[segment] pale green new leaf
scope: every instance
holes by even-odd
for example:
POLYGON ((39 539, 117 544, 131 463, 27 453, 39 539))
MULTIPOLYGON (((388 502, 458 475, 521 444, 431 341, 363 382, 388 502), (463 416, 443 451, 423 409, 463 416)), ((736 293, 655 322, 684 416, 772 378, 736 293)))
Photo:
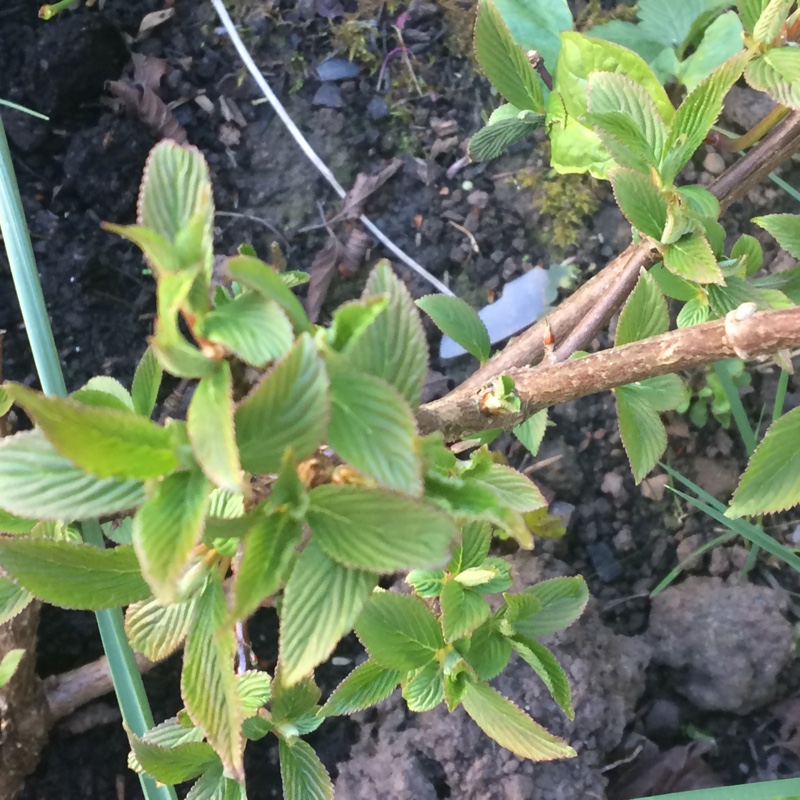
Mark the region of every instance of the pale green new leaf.
POLYGON ((377 575, 366 571, 350 569, 331 560, 313 540, 304 549, 292 571, 284 592, 281 613, 279 661, 284 684, 291 685, 309 674, 331 654, 341 638, 349 632, 377 582, 377 575))
POLYGON ((661 412, 685 408, 690 400, 690 393, 684 380, 674 374, 658 376, 640 381, 636 385, 640 395, 657 411, 661 412))
POLYGON ((3 625, 22 611, 34 599, 34 595, 29 592, 6 577, 0 575, 0 625, 3 625))
POLYGON ((406 575, 405 582, 413 588, 415 594, 421 597, 438 597, 444 585, 446 574, 442 568, 437 570, 413 570, 406 575))
POLYGON ((277 303, 252 292, 239 294, 231 301, 209 313, 197 326, 197 334, 210 341, 221 344, 245 362, 259 368, 284 355, 292 345, 294 337, 291 323, 277 303))
POLYGON ((724 283, 724 277, 708 241, 703 235, 696 233, 689 233, 676 242, 665 247, 663 254, 665 268, 675 275, 684 279, 704 284, 713 283, 720 284, 724 283))
POLYGON ((330 777, 311 746, 299 738, 290 742, 280 738, 279 747, 280 766, 284 800, 333 800, 334 792, 330 777))
POLYGON ((7 651, 0 662, 0 690, 7 685, 14 675, 25 654, 25 650, 21 648, 16 648, 7 651))
POLYGON ((80 404, 116 409, 126 413, 135 411, 131 395, 118 380, 107 376, 94 376, 82 387, 68 396, 80 404))
POLYGON ((444 701, 443 677, 440 665, 436 663, 430 663, 413 674, 403 685, 402 695, 408 706, 409 710, 419 713, 431 710, 444 701))
POLYGON ((491 343, 485 326, 476 313, 468 304, 459 298, 442 295, 430 295, 416 300, 416 305, 429 315, 438 328, 481 362, 488 360, 491 349, 491 343))
POLYGON ((0 537, 0 567, 14 582, 45 602, 65 608, 94 610, 110 608, 135 602, 149 596, 149 591, 141 573, 133 548, 124 546, 104 550, 91 546, 42 538, 0 537))
POLYGON ((334 691, 319 713, 323 716, 333 716, 348 715, 376 705, 390 696, 399 683, 401 675, 398 671, 380 666, 371 660, 367 660, 350 673, 334 691))
POLYGON ((661 334, 667 331, 669 326, 669 316, 666 300, 654 278, 647 271, 642 270, 636 285, 625 304, 619 318, 615 339, 615 346, 620 346, 661 334))
POLYGON ((506 149, 511 144, 526 138, 541 126, 543 119, 542 115, 531 115, 520 118, 511 118, 499 120, 485 126, 474 134, 469 140, 469 158, 474 161, 487 161, 499 157, 506 149))
POLYGON ((736 5, 744 27, 747 32, 752 33, 763 11, 769 3, 769 0, 737 0, 736 5))
POLYGON ((158 483, 153 494, 135 514, 133 526, 133 544, 144 574, 156 598, 164 604, 174 602, 177 596, 177 579, 184 569, 201 537, 210 487, 207 478, 197 470, 172 473, 158 483))
POLYGON ((665 429, 658 412, 648 401, 646 393, 641 392, 635 384, 616 388, 615 393, 620 433, 637 485, 654 468, 667 446, 667 439, 665 429))
POLYGON ((242 711, 233 670, 234 657, 236 652, 236 640, 232 626, 225 623, 227 612, 225 594, 218 576, 212 573, 198 601, 195 615, 187 637, 181 681, 181 692, 189 718, 203 732, 229 772, 239 780, 243 779, 243 755, 244 741, 241 733, 242 711))
POLYGON ((548 409, 542 409, 514 428, 513 433, 519 440, 532 456, 536 456, 538 452, 545 434, 548 422, 548 409))
POLYGON ((491 611, 489 604, 479 593, 465 586, 457 580, 451 580, 446 583, 441 594, 440 601, 442 613, 442 626, 446 642, 453 642, 471 633, 486 621, 490 615, 491 611))
POLYGON ((247 719, 255 715, 270 699, 272 682, 270 677, 265 671, 257 670, 250 670, 236 676, 237 690, 242 709, 243 717, 247 719))
POLYGON ((678 328, 680 329, 703 323, 709 320, 710 310, 707 298, 700 299, 696 298, 688 301, 681 310, 678 315, 676 322, 678 328))
POLYGON ((258 473, 274 472, 278 470, 285 450, 291 446, 297 459, 306 458, 315 450, 325 435, 330 415, 330 403, 328 395, 328 380, 323 363, 311 338, 303 334, 290 351, 262 380, 244 400, 235 413, 235 428, 242 466, 248 471, 258 473))
POLYGON ((152 348, 148 347, 137 366, 133 380, 131 393, 134 409, 136 413, 149 418, 152 414, 155 407, 162 378, 163 371, 152 348))
POLYGON ((480 0, 475 27, 474 46, 477 59, 489 80, 498 91, 508 102, 521 109, 526 109, 542 113, 544 109, 544 89, 542 81, 528 60, 522 49, 515 41, 493 0, 480 0))
POLYGON ((30 532, 39 521, 36 519, 26 518, 17 516, 0 509, 0 533, 24 534, 30 532))
POLYGON ((795 408, 777 419, 770 427, 750 459, 726 515, 735 518, 750 515, 778 512, 800 504, 800 408, 795 408))
POLYGON ((513 648, 531 667, 542 680, 553 698, 569 719, 574 719, 575 714, 572 704, 570 686, 565 672, 553 654, 545 646, 534 640, 521 635, 516 635, 510 639, 513 648))
POLYGON ((208 770, 192 787, 186 796, 185 800, 247 800, 245 785, 225 776, 223 767, 220 762, 208 770))
POLYGON ((128 730, 128 737, 132 750, 129 760, 129 767, 138 773, 145 772, 162 784, 169 785, 185 782, 199 776, 219 760, 213 749, 208 743, 200 741, 187 741, 167 746, 155 743, 139 737, 128 730))
POLYGON ((334 311, 331 324, 325 334, 325 340, 332 350, 340 353, 350 344, 355 342, 385 312, 389 301, 388 296, 367 296, 359 300, 349 302, 342 305, 334 311))
POLYGON ((462 704, 467 713, 487 735, 503 747, 520 757, 536 761, 548 761, 563 758, 575 757, 576 753, 565 741, 551 734, 536 723, 516 705, 483 682, 473 683, 467 682, 462 704))
POLYGON ((382 573, 405 569, 435 567, 445 563, 448 545, 456 538, 457 531, 450 517, 432 506, 401 495, 383 490, 341 485, 322 485, 309 492, 310 503, 306 518, 315 540, 329 556, 343 565, 382 573))
POLYGON ((622 212, 635 229, 655 240, 660 241, 667 222, 667 201, 648 176, 630 169, 616 168, 611 173, 610 177, 617 202, 622 212))
POLYGON ((773 214, 753 218, 753 222, 768 231, 778 242, 781 247, 796 258, 800 258, 800 215, 790 214, 773 214))
POLYGON ((776 102, 794 109, 800 109, 800 50, 793 47, 781 47, 771 49, 761 56, 754 59, 749 63, 745 72, 745 79, 750 86, 771 96, 776 102))
POLYGON ((383 379, 343 368, 337 363, 329 365, 331 405, 331 417, 327 440, 340 457, 368 477, 377 481, 379 485, 418 497, 422 492, 421 462, 416 449, 416 422, 410 407, 397 391, 383 379))
POLYGON ((183 602, 162 606, 154 597, 149 599, 131 604, 125 612, 125 631, 132 647, 152 661, 163 660, 178 650, 187 636, 196 605, 196 597, 183 602))
POLYGON ((179 465, 171 441, 170 434, 166 429, 136 415, 115 410, 86 406, 69 399, 45 396, 17 384, 7 384, 3 387, 13 399, 33 419, 56 450, 75 465, 99 478, 146 479, 160 477, 179 465))
POLYGON ((487 473, 479 475, 479 481, 483 486, 488 486, 497 497, 504 508, 516 511, 523 512, 535 510, 547 506, 547 502, 538 487, 526 476, 512 468, 493 463, 487 473))
POLYGON ((356 625, 356 633, 369 654, 371 660, 383 667, 405 673, 421 668, 434 661, 437 653, 445 644, 438 621, 422 601, 414 596, 383 592, 373 594, 363 611, 356 625))
MULTIPOLYGON (((752 236, 743 233, 738 239, 731 250, 730 254, 731 258, 738 259, 745 259, 744 268, 745 274, 749 277, 756 273, 760 268, 763 262, 763 250, 759 241, 752 236)), ((763 224, 766 217, 752 219, 757 224, 763 224)), ((798 252, 800 252, 800 230, 798 230, 798 252)))
POLYGON ((428 350, 426 336, 416 308, 406 287, 394 273, 388 261, 382 260, 373 270, 362 295, 362 299, 378 296, 388 296, 389 302, 385 311, 355 340, 350 343, 345 351, 345 356, 354 368, 385 380, 396 388, 414 410, 418 407, 428 367, 428 350))
POLYGON ((760 15, 753 29, 753 37, 758 44, 770 45, 779 35, 794 3, 794 0, 770 0, 760 15))
POLYGON ((450 573, 457 574, 468 569, 482 566, 488 554, 492 538, 492 530, 490 525, 483 521, 472 521, 462 526, 461 540, 453 549, 453 555, 447 568, 450 573))
POLYGON ((589 599, 588 588, 584 579, 579 576, 550 579, 528 588, 522 594, 527 595, 538 601, 538 605, 532 604, 530 614, 520 616, 512 625, 516 632, 532 639, 538 639, 567 628, 581 616, 589 599))

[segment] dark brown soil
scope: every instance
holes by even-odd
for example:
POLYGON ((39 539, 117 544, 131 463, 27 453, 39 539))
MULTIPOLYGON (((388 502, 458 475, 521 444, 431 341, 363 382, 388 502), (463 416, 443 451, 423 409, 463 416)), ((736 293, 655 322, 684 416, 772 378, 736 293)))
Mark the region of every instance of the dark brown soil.
MULTIPOLYGON (((36 18, 37 0, 10 0, 0 11, 0 96, 51 114, 48 124, 2 109, 62 364, 71 390, 98 373, 129 382, 152 326, 154 290, 137 250, 99 227, 101 220, 132 222, 142 165, 156 138, 143 122, 112 110, 103 84, 120 77, 130 50, 169 61, 163 94, 192 143, 202 148, 212 168, 217 210, 236 215, 218 217, 218 252, 228 252, 247 241, 265 256, 272 241, 279 241, 292 268, 307 270, 327 234, 300 231, 336 208, 335 196, 299 151, 242 71, 208 4, 176 0, 174 19, 131 45, 144 14, 164 7, 163 0, 106 0, 103 12, 81 9, 44 24, 36 18), (247 125, 230 124, 220 114, 219 98, 234 99, 247 125), (193 99, 203 93, 216 105, 210 116, 193 99)), ((580 222, 575 246, 555 251, 551 219, 532 206, 547 158, 538 142, 517 145, 510 155, 489 164, 471 164, 449 178, 445 171, 463 154, 457 145, 481 126, 481 112, 497 103, 465 54, 457 3, 411 3, 371 21, 363 3, 343 3, 347 11, 361 5, 372 63, 334 89, 337 107, 318 105, 316 65, 335 50, 331 31, 342 23, 314 13, 337 3, 240 3, 239 18, 252 52, 308 139, 345 186, 360 172, 376 172, 392 157, 403 157, 405 168, 368 202, 367 212, 386 234, 469 301, 479 306, 532 263, 552 264, 572 255, 582 280, 625 244, 629 231, 605 190, 592 187, 601 201, 596 213, 580 222), (398 43, 392 24, 401 11, 410 11, 403 32, 420 93, 401 58, 387 62, 383 88, 377 89, 381 61, 398 43), (530 186, 509 184, 509 178, 522 168, 533 169, 530 186), (451 122, 458 142, 443 145, 439 121, 451 122), (473 233, 481 251, 474 254, 470 240, 451 221, 473 233)), ((616 428, 613 396, 603 394, 557 408, 541 456, 551 464, 533 474, 557 502, 574 506, 568 537, 547 547, 587 577, 606 624, 621 634, 639 634, 647 627, 650 591, 676 562, 676 544, 693 535, 698 545, 717 534, 709 520, 696 513, 687 515, 667 496, 659 503, 645 498, 633 482, 616 428)), ((59 727, 22 796, 26 799, 140 797, 137 778, 126 770, 127 742, 119 721, 95 714, 59 727)), ((742 780, 766 767, 757 731, 770 720, 768 711, 746 717, 700 714, 679 700, 683 721, 719 737, 714 767, 728 781, 742 780), (742 747, 742 737, 755 737, 756 747, 742 747)), ((92 614, 44 611, 38 654, 41 675, 63 672, 102 654, 92 614)), ((725 433, 715 422, 681 437, 678 418, 668 458, 702 483, 692 464, 701 455, 724 477, 740 471, 745 456, 736 432, 725 433)), ((0 328, 6 329, 3 377, 35 385, 36 379, 6 263, 0 255, 0 328)), ((276 753, 267 740, 248 748, 248 775, 252 798, 280 797, 276 753)), ((144 679, 158 720, 179 709, 179 661, 171 658, 144 679)), ((311 740, 330 770, 345 758, 355 737, 354 722, 327 723, 311 740)), ((733 236, 755 208, 774 210, 784 197, 767 187, 734 208, 725 222, 733 236)), ((274 621, 265 613, 251 626, 255 650, 268 663, 274 656, 274 621)), ((674 687, 654 671, 641 716, 659 700, 675 701, 674 687)), ((367 266, 353 280, 335 280, 327 306, 359 293, 367 266)), ((328 691, 351 669, 348 665, 323 669, 322 686, 328 691)), ((440 366, 453 383, 474 366, 467 361, 440 366)), ((499 442, 516 465, 531 465, 507 436, 499 442)), ((785 568, 770 563, 769 572, 788 589, 798 585, 785 568)), ((398 267, 417 296, 429 290, 417 277, 398 267)), ((771 384, 756 374, 755 385, 769 404, 771 384)), ((761 411, 758 390, 746 398, 754 419, 761 411)), ((685 726, 659 743, 686 742, 685 726)), ((793 761, 772 764, 775 775, 797 768, 793 761)), ((790 404, 800 404, 800 382, 790 385, 790 404)), ((345 641, 338 655, 354 658, 354 643, 345 641)), ((790 675, 781 694, 797 690, 797 675, 790 675)), ((787 522, 772 532, 783 537, 794 527, 787 522)), ((698 157, 695 178, 707 181, 698 157)), ((99 710, 114 708, 109 696, 99 710)), ((367 263, 383 254, 376 247, 367 263)))

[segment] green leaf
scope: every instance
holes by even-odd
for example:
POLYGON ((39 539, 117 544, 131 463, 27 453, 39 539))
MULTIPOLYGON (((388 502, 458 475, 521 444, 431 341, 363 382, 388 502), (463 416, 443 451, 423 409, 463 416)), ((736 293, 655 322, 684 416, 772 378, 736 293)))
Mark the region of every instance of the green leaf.
POLYGON ((192 787, 186 796, 185 800, 247 800, 246 795, 245 785, 225 776, 222 763, 218 763, 206 772, 192 787))
POLYGON ((82 469, 100 478, 146 479, 160 477, 178 466, 178 460, 172 446, 170 434, 166 429, 138 416, 115 410, 86 406, 69 399, 45 396, 17 384, 4 384, 6 391, 33 419, 57 451, 82 469))
POLYGON ((135 412, 148 418, 152 415, 157 399, 163 373, 160 365, 152 348, 148 347, 137 366, 133 380, 131 393, 135 412))
POLYGON ((587 87, 589 119, 594 125, 605 145, 619 163, 643 172, 660 164, 667 135, 667 128, 652 98, 643 87, 624 75, 608 72, 596 72, 589 75, 587 87))
POLYGON ((77 391, 71 394, 70 398, 81 404, 115 409, 127 413, 134 412, 133 402, 130 394, 119 381, 107 376, 97 376, 92 378, 77 391))
POLYGON ((442 626, 446 642, 452 642, 470 634, 487 620, 491 612, 488 602, 478 593, 466 587, 456 580, 451 580, 446 583, 442 591, 440 600, 442 612, 442 626))
POLYGON ((248 256, 237 256, 227 259, 226 270, 232 279, 249 288, 256 291, 264 297, 277 303, 286 313, 291 320, 297 331, 311 333, 314 329, 297 297, 293 294, 281 276, 265 263, 255 258, 248 256))
POLYGON ((281 739, 279 743, 280 766, 284 800, 333 800, 334 792, 333 785, 324 767, 311 746, 301 740, 288 741, 281 739))
POLYGON ((437 620, 426 606, 423 601, 410 595, 402 595, 386 592, 373 593, 356 624, 356 633, 369 654, 371 660, 383 667, 405 673, 425 666, 435 660, 437 653, 445 645, 441 629, 437 620))
POLYGON ((44 601, 64 608, 97 610, 124 605, 144 599, 150 594, 132 548, 123 546, 105 550, 90 546, 46 539, 32 539, 17 537, 0 537, 0 566, 14 582, 44 601))
POLYGON ((395 387, 414 410, 419 406, 422 388, 428 369, 428 352, 427 339, 417 310, 405 286, 394 273, 388 261, 382 260, 372 271, 361 299, 379 296, 388 296, 389 302, 385 311, 356 339, 348 345, 345 354, 352 367, 385 380, 395 387))
POLYGON ((542 409, 514 428, 513 433, 519 440, 532 456, 536 456, 538 452, 545 434, 548 422, 548 409, 542 409))
POLYGON ((512 702, 483 682, 475 683, 467 682, 462 704, 467 713, 490 738, 519 757, 537 761, 547 761, 563 758, 573 757, 577 754, 565 741, 551 734, 536 723, 512 702))
POLYGON ((192 397, 187 414, 187 431, 197 463, 209 479, 216 485, 234 493, 241 491, 241 467, 235 437, 233 418, 232 381, 230 364, 226 361, 219 361, 211 375, 201 379, 192 397))
POLYGON ((679 329, 688 327, 706 322, 709 318, 710 311, 707 298, 700 299, 696 298, 687 302, 681 310, 677 318, 676 323, 679 329))
POLYGON ((800 258, 800 215, 790 214, 773 214, 753 218, 753 222, 768 231, 778 242, 781 247, 796 258, 800 258))
POLYGON ((561 538, 566 534, 566 529, 563 518, 549 513, 547 508, 543 508, 534 511, 525 513, 523 517, 526 526, 533 536, 550 539, 561 538))
POLYGON ((615 162, 596 133, 571 116, 567 115, 559 95, 555 92, 551 92, 548 102, 548 114, 546 122, 548 126, 551 146, 551 164, 558 173, 588 173, 599 180, 608 180, 608 172, 615 162))
POLYGON ((471 567, 461 572, 453 578, 464 587, 475 587, 482 588, 486 585, 491 583, 500 576, 500 571, 494 566, 488 564, 480 567, 471 567))
POLYGON ((736 13, 731 11, 722 14, 709 25, 705 31, 702 40, 693 53, 680 64, 679 78, 689 92, 693 91, 699 83, 715 69, 742 49, 742 25, 736 13))
POLYGON ((291 685, 307 675, 331 654, 341 638, 349 632, 377 582, 377 575, 365 571, 349 569, 332 561, 312 540, 302 552, 292 572, 284 592, 281 610, 280 643, 280 664, 284 683, 291 685))
POLYGON ((380 485, 415 496, 422 494, 421 464, 416 447, 416 422, 410 407, 394 388, 382 379, 340 367, 337 362, 329 365, 331 404, 331 419, 327 438, 330 445, 344 460, 368 477, 375 479, 380 485))
POLYGON ((206 274, 210 277, 213 259, 213 231, 214 211, 208 166, 200 150, 190 146, 181 146, 166 138, 152 149, 146 162, 137 207, 137 223, 154 231, 175 246, 182 266, 192 266, 199 260, 206 274), (191 234, 187 240, 187 231, 191 234))
POLYGON ((463 655, 464 659, 475 671, 479 677, 485 680, 489 680, 500 674, 506 666, 511 656, 512 649, 508 638, 498 630, 496 620, 490 619, 474 632, 469 641, 469 648, 463 655))
POLYGON ((284 683, 280 670, 276 674, 273 683, 273 698, 271 711, 274 721, 295 723, 301 720, 309 714, 316 713, 317 707, 321 692, 311 677, 289 686, 284 683))
POLYGON ((532 639, 538 639, 567 628, 581 616, 589 599, 588 587, 581 576, 556 578, 539 583, 527 589, 522 593, 538 600, 541 605, 530 614, 515 621, 513 627, 517 633, 532 639))
POLYGON ((667 331, 669 327, 669 316, 666 301, 657 283, 647 271, 642 270, 637 283, 621 311, 615 338, 615 346, 620 346, 658 335, 667 331))
POLYGON ((708 189, 698 185, 686 185, 677 188, 682 204, 682 209, 698 220, 712 219, 717 220, 720 215, 720 202, 708 189))
POLYGON ((795 408, 777 419, 770 427, 750 459, 726 515, 733 518, 749 515, 778 512, 800 504, 800 408, 795 408))
POLYGON ((665 154, 660 172, 665 182, 672 182, 702 143, 721 113, 725 96, 741 75, 750 57, 745 51, 729 59, 717 68, 688 95, 675 114, 665 148, 665 154))
POLYGON ((769 3, 769 0, 737 0, 737 8, 745 29, 747 32, 752 33, 763 11, 769 3))
POLYGON ((0 662, 0 690, 10 682, 25 654, 25 650, 21 648, 16 648, 7 651, 0 662))
POLYGON ((633 227, 656 241, 660 241, 667 222, 667 201, 648 176, 628 169, 617 168, 612 171, 610 176, 616 200, 621 210, 633 227))
POLYGON ((667 446, 666 433, 658 412, 649 402, 646 393, 641 392, 635 384, 616 388, 615 393, 620 432, 637 485, 654 468, 667 446))
POLYGON ((668 297, 684 301, 688 301, 697 298, 698 294, 698 287, 694 284, 679 277, 666 270, 663 263, 658 263, 647 272, 655 279, 663 293, 668 297))
POLYGON ((443 677, 440 665, 436 663, 430 663, 411 676, 403 686, 402 695, 411 711, 419 713, 431 710, 444 701, 443 677))
POLYGON ((491 345, 488 333, 484 324, 472 308, 459 298, 442 295, 429 295, 416 301, 417 306, 429 315, 438 328, 481 362, 488 360, 491 349, 491 345))
POLYGON ((330 403, 328 395, 328 380, 323 363, 311 338, 303 334, 290 351, 262 380, 240 405, 235 414, 236 436, 243 468, 249 472, 268 473, 278 471, 285 450, 291 447, 299 460, 312 454, 325 436, 330 415, 330 403))
POLYGON ((285 272, 279 273, 280 278, 289 289, 293 288, 297 286, 304 285, 310 281, 310 276, 308 273, 298 270, 290 270, 285 272))
POLYGON ((421 597, 438 597, 444 585, 446 573, 443 569, 436 570, 413 570, 406 575, 405 582, 411 586, 415 594, 421 597))
POLYGON ((575 715, 571 700, 571 692, 567 677, 563 669, 549 649, 529 637, 518 635, 511 638, 511 644, 513 648, 531 667, 542 680, 553 698, 569 719, 574 719, 575 715))
POLYGON ((771 45, 780 33, 794 3, 794 0, 770 0, 760 15, 753 29, 753 37, 758 44, 771 45))
POLYGON ((233 671, 233 664, 236 651, 236 640, 232 626, 225 624, 227 606, 220 578, 212 573, 206 587, 198 599, 196 612, 187 636, 181 680, 181 692, 187 712, 193 723, 203 732, 230 774, 238 780, 243 780, 243 755, 244 741, 241 734, 242 712, 233 671))
MULTIPOLYGON (((760 269, 763 262, 763 250, 761 245, 755 237, 743 233, 738 239, 731 250, 731 258, 738 259, 745 259, 745 274, 749 276, 753 275, 760 269)), ((765 218, 761 217, 752 219, 756 224, 760 224, 765 218)), ((800 236, 798 236, 798 250, 800 253, 800 236)))
POLYGON ((474 161, 487 161, 499 157, 505 151, 508 146, 529 136, 540 127, 543 121, 543 115, 528 115, 524 117, 504 119, 488 124, 473 135, 469 142, 469 158, 474 161))
POLYGON ((105 230, 120 236, 130 241, 140 248, 151 270, 158 276, 168 273, 174 273, 181 269, 181 261, 176 249, 168 239, 155 231, 139 225, 119 225, 103 221, 100 226, 105 230))
POLYGON ((800 90, 798 86, 798 76, 800 76, 800 51, 794 48, 781 47, 770 50, 760 57, 753 59, 745 71, 745 78, 748 84, 755 89, 765 92, 778 103, 794 109, 800 109, 800 90))
POLYGON ((263 600, 276 592, 285 578, 289 566, 295 554, 295 548, 300 540, 302 529, 300 523, 285 512, 262 516, 257 520, 245 539, 243 551, 234 582, 234 614, 237 619, 246 618, 255 611, 263 600))
POLYGON ((236 676, 237 691, 242 708, 243 718, 249 718, 255 715, 270 699, 272 682, 270 677, 266 672, 258 670, 251 670, 236 676))
POLYGON ((319 713, 326 717, 352 714, 378 704, 390 696, 398 685, 401 676, 398 671, 380 666, 373 661, 367 660, 350 673, 334 691, 319 713))
POLYGON ((521 109, 533 110, 540 113, 544 111, 544 93, 542 81, 520 47, 515 41, 493 0, 480 0, 475 27, 474 46, 477 59, 491 83, 506 100, 521 109))
POLYGON ((700 234, 691 233, 684 236, 678 241, 665 247, 663 254, 665 268, 679 277, 703 284, 712 283, 723 284, 724 278, 713 252, 706 238, 700 234))
POLYGON ((8 578, 0 575, 0 625, 3 625, 18 614, 34 600, 34 596, 25 589, 17 585, 8 578))
POLYGON ((660 412, 684 408, 689 404, 690 394, 685 382, 679 376, 672 374, 658 376, 641 381, 636 384, 639 394, 655 409, 660 412))
POLYGON ((196 605, 196 597, 183 602, 162 606, 154 597, 149 599, 131 604, 125 612, 125 632, 132 647, 152 661, 163 660, 178 650, 187 636, 196 605))
POLYGON ((322 485, 309 492, 310 504, 306 517, 314 539, 331 558, 346 566, 380 572, 391 572, 402 569, 436 567, 445 561, 447 549, 456 534, 456 529, 450 518, 434 507, 394 493, 353 486, 322 485))
POLYGON ((203 338, 221 344, 245 362, 259 368, 284 355, 292 345, 294 337, 291 323, 278 304, 255 293, 249 292, 237 296, 230 302, 210 312, 197 326, 197 333, 203 338))
POLYGON ((457 574, 465 570, 482 566, 488 554, 492 538, 492 531, 490 525, 485 522, 473 521, 463 526, 461 541, 454 549, 453 555, 447 571, 457 574))
POLYGON ((177 596, 178 578, 183 571, 201 537, 210 487, 205 476, 197 470, 172 473, 158 483, 152 496, 148 498, 133 519, 133 544, 143 572, 156 598, 164 603, 174 602, 177 596))
POLYGON ((137 736, 129 730, 127 732, 132 751, 133 758, 129 758, 129 766, 137 772, 145 772, 162 784, 171 785, 188 781, 200 775, 219 760, 209 743, 199 741, 189 741, 167 746, 151 742, 137 736))
POLYGON ((490 470, 479 476, 479 481, 482 485, 487 486, 494 492, 503 507, 510 510, 524 512, 546 507, 547 503, 537 486, 523 474, 509 467, 497 464, 492 464, 490 470))
POLYGON ((29 533, 34 527, 39 520, 20 517, 0 509, 0 533, 5 533, 20 534, 29 533))
POLYGON ((326 340, 328 344, 334 351, 339 352, 343 351, 347 345, 357 340, 375 321, 387 308, 389 297, 377 295, 364 298, 344 304, 334 311, 331 325, 326 334, 326 340))

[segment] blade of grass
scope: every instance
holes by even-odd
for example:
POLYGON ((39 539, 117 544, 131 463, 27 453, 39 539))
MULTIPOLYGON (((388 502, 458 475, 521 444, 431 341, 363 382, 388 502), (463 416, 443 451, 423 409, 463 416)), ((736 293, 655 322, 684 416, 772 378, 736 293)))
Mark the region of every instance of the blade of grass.
MULTIPOLYGON (((0 118, 0 226, 16 291, 41 384, 46 394, 66 396, 66 389, 45 304, 4 128, 0 118)), ((140 736, 154 724, 142 680, 124 631, 122 612, 118 609, 95 612, 123 720, 134 733, 140 736)), ((146 800, 176 800, 176 793, 171 787, 159 786, 149 776, 139 775, 146 800)), ((95 521, 83 524, 84 539, 93 546, 104 547, 100 525, 95 521)))
POLYGON ((772 421, 773 423, 782 415, 788 386, 789 374, 786 370, 781 370, 778 381, 772 415, 772 421))
POLYGON ((4 106, 27 114, 44 121, 49 121, 49 117, 31 109, 0 97, 0 106, 4 106))
POLYGON ((698 790, 674 793, 646 798, 638 798, 638 800, 800 800, 800 778, 784 780, 778 780, 737 786, 698 790))
POLYGON ((721 361, 714 364, 714 369, 728 400, 735 423, 749 455, 756 449, 756 435, 750 423, 738 392, 730 372, 730 361, 721 361))

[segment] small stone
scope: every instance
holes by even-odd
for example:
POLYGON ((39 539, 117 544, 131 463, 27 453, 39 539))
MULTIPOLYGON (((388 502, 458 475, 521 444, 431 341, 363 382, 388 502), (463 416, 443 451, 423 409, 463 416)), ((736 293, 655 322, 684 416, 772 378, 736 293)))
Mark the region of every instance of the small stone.
POLYGON ((695 534, 687 537, 678 543, 676 554, 679 562, 683 565, 684 570, 688 572, 697 572, 702 568, 703 562, 702 556, 698 557, 693 557, 694 553, 703 545, 703 537, 699 534, 695 534))
POLYGON ((623 478, 621 474, 616 472, 608 472, 604 477, 601 486, 601 491, 614 497, 615 498, 619 498, 623 490, 623 478))
POLYGON ((389 116, 389 109, 385 101, 380 97, 373 97, 370 101, 367 107, 367 113, 370 119, 374 121, 378 121, 384 119, 389 116))
POLYGON ((344 104, 339 87, 332 83, 322 83, 312 99, 312 105, 333 108, 342 108, 344 104))
POLYGON ((608 583, 613 581, 620 577, 622 573, 622 569, 609 546, 604 542, 587 545, 587 549, 592 565, 601 581, 608 583))
POLYGON ((484 191, 478 190, 472 192, 468 195, 467 202, 472 206, 483 209, 488 205, 489 199, 489 194, 484 191))
POLYGON ((708 571, 712 576, 723 577, 730 572, 730 561, 725 548, 719 547, 715 547, 711 552, 708 571))
POLYGON ((623 526, 621 530, 613 537, 613 544, 616 550, 620 552, 627 552, 635 549, 635 543, 631 529, 627 526, 623 526))
POLYGON ((715 152, 712 152, 707 154, 703 162, 703 169, 713 175, 720 175, 725 169, 726 165, 722 156, 715 152))
POLYGON ((646 736, 655 739, 668 739, 678 733, 680 726, 680 708, 675 702, 662 698, 655 701, 646 715, 644 720, 646 736))

